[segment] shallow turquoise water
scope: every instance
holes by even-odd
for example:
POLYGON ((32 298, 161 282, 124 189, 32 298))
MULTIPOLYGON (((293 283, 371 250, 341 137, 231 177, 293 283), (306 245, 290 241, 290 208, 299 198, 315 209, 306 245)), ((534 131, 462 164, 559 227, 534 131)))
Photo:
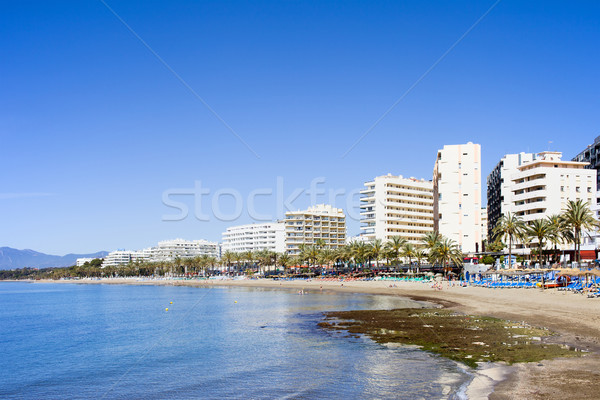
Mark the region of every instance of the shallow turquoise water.
POLYGON ((237 288, 205 288, 149 286, 0 283, 0 398, 55 399, 61 398, 94 399, 102 398, 145 399, 291 398, 312 399, 404 398, 411 399, 453 398, 469 376, 453 362, 412 348, 379 345, 366 338, 350 338, 344 333, 330 333, 317 328, 323 311, 357 309, 392 308, 407 306, 407 302, 392 297, 318 292, 300 295, 293 291, 237 288))

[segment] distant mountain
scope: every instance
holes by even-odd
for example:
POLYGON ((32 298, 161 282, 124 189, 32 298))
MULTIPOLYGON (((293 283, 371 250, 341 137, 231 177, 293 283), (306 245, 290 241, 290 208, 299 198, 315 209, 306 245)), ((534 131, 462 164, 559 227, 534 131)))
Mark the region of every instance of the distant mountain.
POLYGON ((34 251, 29 249, 21 250, 8 247, 0 247, 0 270, 7 270, 28 267, 42 268, 57 267, 63 267, 75 265, 77 258, 102 258, 109 254, 105 251, 90 254, 68 254, 63 256, 51 255, 34 251))

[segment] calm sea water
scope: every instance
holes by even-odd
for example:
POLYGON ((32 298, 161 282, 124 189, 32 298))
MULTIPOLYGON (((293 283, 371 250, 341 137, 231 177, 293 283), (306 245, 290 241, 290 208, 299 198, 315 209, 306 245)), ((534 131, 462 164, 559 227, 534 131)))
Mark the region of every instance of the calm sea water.
POLYGON ((379 345, 366 338, 350 338, 346 334, 322 331, 317 325, 326 310, 368 309, 403 307, 410 303, 392 297, 350 294, 314 293, 299 295, 293 291, 260 289, 101 285, 0 283, 0 398, 54 399, 63 398, 86 399, 112 398, 135 399, 210 399, 229 398, 252 399, 336 399, 381 398, 432 399, 455 398, 469 378, 468 374, 451 361, 408 347, 379 345))

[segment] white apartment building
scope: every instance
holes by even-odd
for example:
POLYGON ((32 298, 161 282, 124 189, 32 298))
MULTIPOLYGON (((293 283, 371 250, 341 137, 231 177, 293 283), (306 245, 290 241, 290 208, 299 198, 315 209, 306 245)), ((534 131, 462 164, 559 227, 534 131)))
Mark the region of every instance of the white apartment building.
POLYGON ((333 249, 344 246, 346 241, 346 232, 345 215, 342 209, 333 207, 329 205, 320 204, 301 211, 286 212, 285 225, 285 234, 286 252, 292 255, 299 255, 299 246, 303 244, 306 245, 312 245, 316 244, 318 240, 322 240, 327 248, 333 249))
POLYGON ((434 230, 456 242, 464 253, 472 253, 480 251, 482 238, 481 223, 481 145, 470 143, 459 145, 445 145, 442 150, 438 151, 433 173, 434 219, 434 230))
POLYGON ((433 183, 429 181, 409 178, 389 174, 377 177, 373 180, 365 183, 365 189, 361 190, 361 203, 360 207, 362 236, 371 241, 379 239, 385 242, 394 236, 399 236, 414 244, 419 243, 424 234, 433 231, 434 227, 433 202, 433 183))
MULTIPOLYGON (((600 229, 596 229, 592 231, 586 231, 582 233, 581 242, 582 240, 581 249, 581 256, 583 260, 595 259, 595 250, 600 248, 600 229)), ((600 190, 596 194, 596 202, 590 208, 595 218, 600 221, 600 190)))
POLYGON ((487 237, 488 227, 488 212, 486 207, 481 208, 481 228, 482 240, 486 238, 487 237))
POLYGON ((182 239, 175 239, 159 242, 157 247, 152 248, 152 261, 158 261, 171 260, 177 257, 184 258, 195 257, 205 255, 216 258, 220 258, 221 254, 221 247, 219 243, 205 240, 196 240, 190 241, 182 239))
POLYGON ((239 252, 266 250, 282 253, 285 252, 285 225, 282 221, 272 223, 261 223, 242 225, 230 227, 223 234, 222 251, 239 252))
MULTIPOLYGON (((596 170, 592 169, 586 169, 588 162, 563 161, 561 152, 546 151, 538 154, 534 160, 519 167, 517 173, 513 174, 511 191, 513 196, 510 211, 521 218, 525 222, 546 218, 551 215, 560 214, 566 207, 569 200, 582 200, 588 203, 593 211, 596 206, 597 187, 596 170)), ((521 245, 517 245, 521 253, 528 254, 530 250, 521 245)))
POLYGON ((78 267, 83 266, 87 261, 88 263, 90 262, 94 259, 92 258, 77 258, 76 261, 76 266, 78 267))
POLYGON ((487 236, 491 239, 493 235, 493 231, 499 219, 511 209, 513 193, 511 190, 512 186, 512 176, 518 172, 518 168, 525 163, 533 161, 537 155, 530 153, 526 153, 522 152, 518 154, 508 154, 503 157, 487 177, 487 189, 488 229, 481 232, 484 236, 487 231, 487 236))
POLYGON ((370 241, 366 236, 362 234, 358 234, 358 235, 346 237, 346 244, 348 245, 354 243, 364 243, 366 244, 370 242, 370 241))
POLYGON ((102 268, 110 266, 117 266, 126 265, 131 262, 144 261, 150 261, 151 257, 151 249, 145 249, 140 251, 120 250, 114 251, 108 254, 104 259, 102 264, 102 268))
POLYGON ((561 152, 546 151, 538 154, 535 160, 519 167, 517 172, 511 178, 513 184, 511 188, 513 197, 510 211, 520 217, 526 222, 556 214, 560 214, 566 206, 568 201, 580 199, 589 203, 592 208, 596 202, 596 170, 584 169, 588 162, 563 161, 561 152))

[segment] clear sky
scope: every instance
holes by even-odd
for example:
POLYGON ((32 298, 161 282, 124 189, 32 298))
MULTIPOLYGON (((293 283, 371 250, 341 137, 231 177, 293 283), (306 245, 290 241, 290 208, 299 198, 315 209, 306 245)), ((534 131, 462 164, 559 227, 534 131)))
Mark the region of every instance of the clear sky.
MULTIPOLYGON (((127 2, 118 0, 42 1, 0 1, 0 245, 59 254, 148 247, 160 240, 176 238, 220 240, 226 226, 253 221, 250 215, 280 217, 282 200, 313 184, 327 193, 312 200, 329 203, 329 190, 347 191, 335 204, 346 209, 349 193, 377 175, 391 173, 430 179, 437 150, 445 144, 473 142, 482 144, 483 181, 503 154, 527 151, 558 150, 569 160, 600 134, 600 3, 596 1, 560 2, 501 1, 473 27, 495 1, 315 1, 231 2, 165 1, 127 2), (348 153, 351 147, 414 83, 419 83, 348 153), (164 204, 164 198, 187 205, 188 217, 168 222, 181 212, 164 204), (190 193, 197 183, 210 192, 202 197, 175 193, 190 193), (466 36, 436 63, 472 27, 466 36), (203 209, 195 212, 194 199, 203 209)), ((290 203, 294 209, 308 207, 311 198, 304 193, 290 203)), ((349 217, 349 236, 359 232, 359 222, 349 217)))

